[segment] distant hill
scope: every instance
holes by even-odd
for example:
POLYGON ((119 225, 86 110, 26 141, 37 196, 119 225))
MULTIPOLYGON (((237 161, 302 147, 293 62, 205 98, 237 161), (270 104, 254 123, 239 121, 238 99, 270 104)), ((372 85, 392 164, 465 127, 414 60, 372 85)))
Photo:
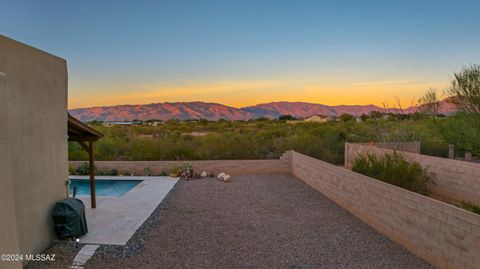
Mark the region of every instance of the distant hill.
POLYGON ((221 119, 236 120, 245 120, 254 118, 253 114, 239 109, 215 103, 193 102, 178 102, 174 103, 160 103, 141 105, 124 105, 86 108, 74 109, 70 110, 71 115, 83 121, 97 120, 104 121, 130 121, 135 119, 142 120, 149 120, 154 119, 163 120, 176 119, 180 120, 195 119, 200 119, 217 120, 221 119))
POLYGON ((254 113, 258 117, 262 116, 275 118, 281 115, 291 115, 299 118, 303 118, 319 114, 329 116, 337 116, 346 113, 358 116, 362 114, 366 114, 372 111, 383 111, 383 108, 372 105, 349 105, 329 106, 320 104, 301 102, 271 102, 273 103, 258 104, 258 105, 242 108, 242 110, 254 113))
MULTIPOLYGON (((242 108, 236 108, 216 103, 194 102, 170 102, 141 105, 123 105, 85 108, 73 109, 69 111, 73 116, 83 121, 99 120, 100 121, 117 121, 150 120, 155 119, 160 120, 179 119, 177 120, 198 119, 217 120, 221 119, 232 120, 244 120, 253 119, 261 117, 278 118, 279 116, 288 114, 298 118, 303 118, 318 114, 330 116, 337 116, 346 113, 358 116, 362 114, 367 114, 373 111, 386 111, 384 108, 373 105, 349 105, 329 106, 320 104, 301 102, 275 102, 255 105, 242 108)), ((455 107, 446 100, 441 102, 440 111, 443 114, 449 114, 455 111, 455 107)), ((418 107, 413 106, 402 111, 405 113, 411 113, 417 111, 418 107)), ((387 109, 388 112, 400 113, 401 111, 397 109, 387 109)))

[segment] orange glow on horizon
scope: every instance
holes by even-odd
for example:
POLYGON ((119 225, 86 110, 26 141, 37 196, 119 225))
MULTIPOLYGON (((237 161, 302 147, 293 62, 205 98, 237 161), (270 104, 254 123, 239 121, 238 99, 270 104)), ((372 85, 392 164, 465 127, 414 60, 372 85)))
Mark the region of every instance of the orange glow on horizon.
POLYGON ((155 84, 133 85, 117 88, 111 87, 100 89, 93 87, 83 86, 71 87, 69 99, 69 109, 102 106, 147 104, 151 103, 200 101, 205 102, 218 103, 238 108, 263 103, 282 101, 318 103, 328 105, 367 105, 371 104, 381 106, 385 104, 389 107, 395 106, 395 95, 399 98, 403 107, 415 104, 416 100, 422 96, 427 89, 432 88, 443 89, 446 83, 421 82, 396 80, 364 82, 329 82, 287 81, 232 81, 193 83, 185 85, 165 85, 155 84))

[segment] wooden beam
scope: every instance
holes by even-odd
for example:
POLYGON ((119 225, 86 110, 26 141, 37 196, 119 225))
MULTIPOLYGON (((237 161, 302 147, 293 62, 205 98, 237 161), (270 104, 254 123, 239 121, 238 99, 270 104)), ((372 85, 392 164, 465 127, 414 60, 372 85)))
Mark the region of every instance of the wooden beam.
POLYGON ((74 135, 81 136, 82 134, 82 133, 74 129, 70 128, 68 128, 68 134, 70 135, 74 135))
POLYGON ((85 151, 90 154, 89 151, 90 153, 90 148, 87 144, 86 145, 84 141, 77 141, 85 151))
POLYGON ((89 158, 90 178, 90 184, 91 204, 91 208, 96 208, 96 201, 95 182, 95 172, 93 154, 93 142, 91 141, 89 141, 88 150, 89 158))
POLYGON ((75 135, 75 134, 80 135, 91 136, 96 137, 96 139, 103 137, 103 134, 91 127, 86 124, 75 118, 69 114, 68 115, 68 129, 70 134, 75 135))
POLYGON ((85 136, 71 135, 71 133, 68 137, 68 140, 71 141, 96 141, 100 138, 97 137, 91 136, 85 136))

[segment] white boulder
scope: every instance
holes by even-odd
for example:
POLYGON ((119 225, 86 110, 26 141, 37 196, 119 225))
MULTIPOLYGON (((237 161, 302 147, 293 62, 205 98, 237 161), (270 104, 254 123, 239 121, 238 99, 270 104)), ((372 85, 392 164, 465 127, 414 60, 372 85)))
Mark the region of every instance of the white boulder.
POLYGON ((226 182, 230 182, 231 180, 231 176, 230 175, 226 175, 223 177, 223 181, 226 182))
POLYGON ((218 180, 223 180, 226 175, 226 174, 222 172, 223 173, 220 173, 217 177, 218 180))
POLYGON ((203 178, 204 178, 208 176, 207 172, 205 171, 204 171, 199 175, 203 178))

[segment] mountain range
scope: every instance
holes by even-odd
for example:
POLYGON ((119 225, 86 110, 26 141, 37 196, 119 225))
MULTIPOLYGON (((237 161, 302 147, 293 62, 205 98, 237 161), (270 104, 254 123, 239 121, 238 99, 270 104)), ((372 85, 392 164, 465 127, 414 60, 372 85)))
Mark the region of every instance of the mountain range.
MULTIPOLYGON (((93 120, 104 121, 121 121, 144 120, 163 120, 176 119, 180 120, 197 119, 217 120, 221 119, 232 120, 247 120, 261 117, 276 118, 282 115, 291 115, 298 118, 303 118, 315 115, 337 116, 346 113, 356 116, 369 113, 373 111, 400 113, 412 113, 418 110, 419 106, 413 106, 402 110, 394 108, 387 109, 373 105, 345 105, 331 106, 320 104, 301 102, 274 102, 261 104, 240 108, 236 108, 217 103, 195 102, 168 102, 164 103, 156 103, 140 105, 121 105, 71 109, 69 111, 71 115, 83 121, 89 121, 93 120)), ((455 111, 454 105, 444 99, 440 104, 439 112, 443 114, 449 114, 455 111)))

